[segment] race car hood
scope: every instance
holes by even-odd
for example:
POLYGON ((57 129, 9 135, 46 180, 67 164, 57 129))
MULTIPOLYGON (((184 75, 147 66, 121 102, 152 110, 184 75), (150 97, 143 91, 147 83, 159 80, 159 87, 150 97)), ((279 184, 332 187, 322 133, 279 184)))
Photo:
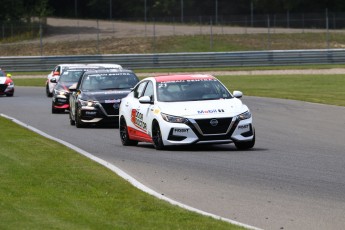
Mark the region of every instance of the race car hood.
POLYGON ((171 115, 178 116, 196 118, 210 117, 211 116, 215 118, 220 117, 232 117, 240 114, 248 110, 247 106, 243 104, 240 99, 235 98, 230 99, 198 101, 189 102, 185 102, 159 103, 159 108, 161 112, 171 115))
POLYGON ((81 96, 81 99, 86 100, 99 101, 100 103, 104 103, 105 101, 106 100, 121 99, 126 96, 131 91, 129 90, 104 90, 100 91, 95 91, 87 92, 83 92, 81 96))
POLYGON ((2 76, 0 76, 0 84, 7 84, 11 82, 13 81, 9 78, 2 76))
POLYGON ((69 87, 73 85, 73 84, 77 84, 74 82, 66 82, 62 83, 58 83, 55 87, 56 87, 56 89, 60 90, 64 89, 63 90, 69 91, 69 87))

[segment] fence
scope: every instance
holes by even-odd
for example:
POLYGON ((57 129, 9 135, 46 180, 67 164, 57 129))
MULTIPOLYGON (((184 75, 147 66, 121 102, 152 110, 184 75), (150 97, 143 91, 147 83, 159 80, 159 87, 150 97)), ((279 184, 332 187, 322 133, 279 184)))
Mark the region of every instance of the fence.
POLYGON ((94 55, 72 56, 56 56, 16 57, 0 57, 0 66, 10 72, 33 71, 50 71, 56 65, 62 63, 112 63, 121 64, 123 67, 131 69, 164 68, 194 68, 217 67, 257 66, 273 66, 296 65, 319 64, 345 64, 345 49, 325 49, 323 50, 301 50, 279 51, 234 52, 220 52, 198 53, 178 53, 166 54, 120 55, 94 55))

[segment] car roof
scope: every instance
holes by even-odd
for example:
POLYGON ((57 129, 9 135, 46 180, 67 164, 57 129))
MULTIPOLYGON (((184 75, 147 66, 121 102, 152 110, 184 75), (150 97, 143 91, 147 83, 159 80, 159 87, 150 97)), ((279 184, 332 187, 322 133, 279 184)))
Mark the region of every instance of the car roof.
POLYGON ((100 74, 117 73, 133 73, 133 74, 135 73, 131 70, 125 69, 115 69, 109 68, 111 69, 107 68, 101 68, 99 69, 91 70, 86 73, 86 74, 90 75, 91 74, 100 74))
POLYGON ((64 73, 66 71, 72 71, 83 70, 88 71, 86 70, 100 69, 104 69, 104 67, 98 66, 88 66, 84 65, 86 66, 70 66, 64 69, 64 73))
POLYGON ((178 81, 183 81, 190 80, 188 81, 197 80, 206 80, 216 79, 214 76, 206 74, 176 74, 172 75, 162 75, 156 76, 153 78, 157 81, 155 82, 161 82, 178 81))
POLYGON ((113 68, 120 69, 124 68, 122 66, 118 64, 106 63, 90 63, 86 65, 89 66, 97 66, 107 68, 113 68))

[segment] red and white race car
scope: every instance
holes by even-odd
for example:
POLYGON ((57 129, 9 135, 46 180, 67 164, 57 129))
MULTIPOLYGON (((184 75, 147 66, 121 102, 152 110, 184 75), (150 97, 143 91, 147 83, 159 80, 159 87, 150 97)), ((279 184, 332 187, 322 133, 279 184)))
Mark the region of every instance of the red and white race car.
POLYGON ((248 149, 253 148, 255 141, 255 133, 250 110, 240 99, 243 94, 239 91, 230 92, 219 80, 210 75, 192 74, 188 75, 170 75, 146 78, 139 82, 127 97, 123 98, 120 105, 119 122, 120 137, 123 145, 135 145, 139 142, 147 142, 152 143, 156 149, 162 149, 167 146, 201 144, 215 144, 232 143, 239 149, 248 149))
POLYGON ((11 78, 11 74, 6 74, 1 68, 0 70, 0 95, 13 96, 14 92, 14 83, 12 79, 11 78))

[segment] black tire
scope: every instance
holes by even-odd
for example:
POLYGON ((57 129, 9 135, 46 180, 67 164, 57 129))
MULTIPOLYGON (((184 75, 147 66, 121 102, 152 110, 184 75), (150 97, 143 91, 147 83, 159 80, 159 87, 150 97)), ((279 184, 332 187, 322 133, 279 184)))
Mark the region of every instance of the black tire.
POLYGON ((254 131, 254 135, 252 140, 250 141, 240 142, 236 142, 234 143, 237 149, 240 150, 245 150, 253 148, 255 144, 255 133, 254 131))
POLYGON ((50 85, 46 84, 46 95, 47 97, 51 97, 53 96, 52 92, 51 94, 49 90, 49 86, 50 85))
POLYGON ((70 125, 74 126, 75 124, 75 120, 73 120, 71 115, 71 111, 70 109, 69 114, 70 125))
POLYGON ((136 146, 138 143, 138 141, 136 141, 129 139, 128 131, 126 122, 124 118, 122 117, 120 120, 119 131, 120 129, 120 135, 121 141, 124 146, 136 146))
POLYGON ((54 108, 54 104, 52 102, 52 113, 55 114, 63 112, 62 111, 62 110, 54 108))
POLYGON ((14 95, 12 94, 6 94, 7 97, 12 97, 14 95))
POLYGON ((81 128, 85 127, 85 123, 81 121, 81 117, 79 109, 76 109, 75 116, 75 125, 77 128, 81 128))
POLYGON ((158 122, 156 121, 154 121, 152 125, 152 138, 154 146, 156 150, 163 150, 165 147, 163 143, 163 141, 160 128, 158 122))

